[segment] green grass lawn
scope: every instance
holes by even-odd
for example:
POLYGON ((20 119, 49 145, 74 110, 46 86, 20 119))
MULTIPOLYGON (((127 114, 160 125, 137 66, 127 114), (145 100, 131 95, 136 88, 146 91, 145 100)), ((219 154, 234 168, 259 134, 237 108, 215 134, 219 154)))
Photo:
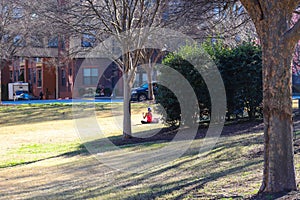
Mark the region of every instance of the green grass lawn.
MULTIPOLYGON (((202 144, 202 139, 195 140, 183 155, 167 163, 157 165, 140 173, 133 173, 115 169, 104 164, 99 158, 89 154, 76 132, 73 121, 71 105, 45 105, 41 106, 0 106, 0 199, 129 199, 243 199, 248 198, 256 194, 261 183, 263 160, 262 152, 263 148, 263 137, 261 131, 244 134, 234 134, 220 137, 213 150, 199 154, 199 150, 202 144)), ((121 155, 122 151, 133 152, 151 152, 169 145, 167 141, 160 141, 121 145, 119 150, 112 151, 94 140, 94 145, 108 158, 121 155)), ((108 129, 109 137, 116 139, 121 138, 121 132, 114 128, 114 124, 109 125, 112 116, 111 107, 120 105, 103 104, 105 105, 96 105, 96 115, 99 123, 108 129)), ((144 104, 133 104, 133 119, 138 120, 142 111, 148 106, 144 104)), ((135 126, 135 133, 147 132, 147 126, 135 126)), ((298 177, 300 168, 299 155, 295 154, 295 161, 298 177)), ((134 163, 144 163, 137 159, 134 163)), ((125 166, 131 163, 120 163, 125 166)))

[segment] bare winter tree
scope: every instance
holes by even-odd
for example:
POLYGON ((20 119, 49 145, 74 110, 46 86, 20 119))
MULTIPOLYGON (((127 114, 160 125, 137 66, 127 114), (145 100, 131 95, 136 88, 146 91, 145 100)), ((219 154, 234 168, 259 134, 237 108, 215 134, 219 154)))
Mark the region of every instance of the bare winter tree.
POLYGON ((152 83, 153 79, 152 81, 153 72, 155 65, 161 61, 165 53, 161 50, 164 50, 162 46, 162 49, 142 49, 141 54, 141 61, 142 66, 145 70, 147 75, 148 87, 148 99, 152 101, 154 101, 155 100, 153 84, 152 83))
POLYGON ((95 14, 97 14, 99 22, 101 22, 103 33, 100 35, 107 34, 113 35, 120 45, 122 53, 122 55, 116 62, 123 73, 124 97, 124 107, 123 114, 124 112, 123 125, 123 137, 126 139, 131 137, 131 126, 130 99, 131 89, 134 82, 136 68, 140 62, 141 52, 140 48, 142 48, 143 40, 145 40, 147 36, 138 37, 131 31, 138 28, 151 27, 158 27, 161 23, 161 14, 165 6, 164 1, 160 0, 153 1, 135 0, 126 1, 128 0, 117 1, 111 0, 113 1, 106 1, 97 5, 92 1, 88 1, 88 5, 93 9, 95 14), (117 37, 122 33, 126 32, 126 38, 117 37), (129 48, 134 44, 136 50, 132 51, 129 48), (138 40, 140 44, 136 44, 138 40))
POLYGON ((257 37, 254 25, 250 18, 245 9, 239 1, 233 0, 217 0, 209 1, 205 0, 189 1, 183 0, 176 4, 172 7, 173 13, 170 17, 174 23, 171 25, 175 28, 201 42, 207 39, 223 39, 225 44, 232 46, 248 40, 257 37))
MULTIPOLYGON (((226 22, 222 24, 228 24, 229 19, 222 17, 223 7, 216 1, 209 3, 202 1, 195 6, 187 1, 166 1, 158 0, 152 1, 142 0, 118 1, 112 0, 98 1, 90 0, 65 2, 61 0, 57 2, 52 0, 47 0, 42 3, 36 1, 31 7, 45 17, 55 29, 65 30, 69 36, 88 35, 95 39, 95 42, 103 42, 108 36, 113 36, 120 47, 122 52, 122 56, 114 58, 114 61, 123 73, 124 89, 124 121, 123 119, 124 138, 131 138, 130 95, 130 91, 133 84, 137 65, 141 63, 140 58, 153 58, 153 55, 145 55, 151 51, 142 50, 142 39, 137 37, 132 31, 138 28, 153 27, 165 27, 176 28, 194 36, 199 38, 200 33, 202 34, 204 28, 214 25, 210 30, 214 30, 219 25, 219 29, 225 30, 221 25, 221 21, 226 22), (141 50, 131 51, 128 47, 134 45, 141 50), (217 5, 219 10, 216 11, 217 5), (126 38, 123 37, 125 32, 126 38)), ((244 12, 243 13, 237 3, 236 7, 226 14, 233 13, 231 18, 237 15, 243 16, 244 12)), ((245 20, 241 18, 236 24, 242 24, 245 20)), ((206 33, 207 36, 217 35, 217 33, 206 33)), ((233 25, 229 29, 235 28, 239 25, 233 25)), ((154 63, 152 59, 151 65, 154 63)), ((73 51, 69 49, 68 52, 73 51)))
POLYGON ((66 8, 67 3, 63 0, 46 0, 42 2, 34 0, 28 1, 22 1, 19 3, 27 12, 31 13, 32 18, 31 23, 35 26, 30 29, 31 30, 28 35, 28 40, 29 42, 22 54, 28 57, 43 57, 48 59, 43 60, 47 66, 55 66, 56 80, 56 87, 55 97, 59 99, 59 71, 61 67, 66 66, 71 62, 73 56, 78 52, 78 48, 70 48, 70 37, 74 34, 75 30, 71 29, 67 21, 66 15, 64 15, 64 11, 66 8), (66 23, 62 23, 63 20, 66 23))
POLYGON ((114 37, 114 40, 118 45, 121 51, 121 56, 115 57, 114 61, 123 73, 124 106, 123 131, 124 140, 131 137, 131 124, 130 101, 131 88, 133 84, 135 76, 136 68, 139 63, 142 45, 147 36, 137 34, 136 30, 143 28, 157 27, 161 25, 162 19, 162 14, 165 9, 166 3, 162 0, 149 1, 145 0, 124 0, 118 1, 114 0, 94 1, 96 0, 73 1, 64 4, 60 8, 55 8, 54 1, 48 0, 47 3, 43 3, 43 9, 37 9, 46 11, 44 15, 53 22, 62 25, 62 27, 75 35, 80 35, 84 34, 95 38, 95 41, 99 43, 105 40, 109 37, 114 37), (60 9, 63 15, 59 15, 52 11, 57 9, 60 9), (131 49, 135 46, 135 50, 131 49))
POLYGON ((1 72, 3 68, 8 67, 14 57, 18 55, 22 51, 26 45, 26 41, 29 34, 30 27, 35 26, 31 22, 32 18, 31 14, 25 9, 21 6, 20 1, 1 0, 0 3, 0 87, 0 103, 2 98, 2 90, 5 86, 1 83, 2 79, 2 75, 1 72))

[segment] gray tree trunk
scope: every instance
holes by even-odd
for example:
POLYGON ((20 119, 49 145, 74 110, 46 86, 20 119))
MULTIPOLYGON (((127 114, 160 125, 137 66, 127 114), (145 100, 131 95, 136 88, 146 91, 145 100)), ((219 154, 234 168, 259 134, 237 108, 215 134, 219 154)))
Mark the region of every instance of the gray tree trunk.
POLYGON ((123 114, 123 139, 128 139, 132 138, 131 119, 131 102, 130 104, 131 92, 130 82, 129 78, 128 73, 125 73, 123 76, 123 87, 124 91, 123 114))

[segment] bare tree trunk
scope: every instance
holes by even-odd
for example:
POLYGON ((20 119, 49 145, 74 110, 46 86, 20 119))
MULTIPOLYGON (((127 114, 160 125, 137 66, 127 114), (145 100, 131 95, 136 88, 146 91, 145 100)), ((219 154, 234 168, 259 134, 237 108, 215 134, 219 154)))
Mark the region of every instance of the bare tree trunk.
POLYGON ((264 160, 265 158, 263 180, 260 192, 275 192, 296 190, 295 172, 294 163, 294 156, 292 136, 292 99, 291 76, 291 55, 289 55, 289 51, 280 43, 279 37, 274 36, 277 29, 268 30, 271 32, 265 34, 263 40, 263 76, 264 98, 263 102, 264 106, 264 122, 265 126, 264 133, 264 160))
POLYGON ((126 72, 123 76, 124 94, 123 111, 123 139, 128 139, 132 138, 131 121, 131 114, 130 93, 131 88, 130 85, 129 77, 127 73, 126 72))
POLYGON ((146 68, 148 83, 148 99, 151 100, 155 100, 153 88, 152 81, 152 68, 151 64, 152 66, 151 62, 149 62, 149 66, 147 67, 146 68))

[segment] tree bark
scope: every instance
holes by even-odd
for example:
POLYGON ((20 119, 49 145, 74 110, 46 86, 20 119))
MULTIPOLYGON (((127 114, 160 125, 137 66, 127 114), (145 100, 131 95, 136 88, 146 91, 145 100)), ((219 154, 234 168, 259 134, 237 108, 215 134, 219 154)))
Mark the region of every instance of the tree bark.
POLYGON ((259 193, 266 192, 270 193, 297 190, 295 175, 292 131, 292 97, 291 76, 292 78, 291 63, 292 55, 294 47, 293 40, 286 36, 290 29, 289 23, 291 14, 287 12, 296 8, 290 8, 287 0, 283 1, 278 1, 270 0, 266 1, 256 0, 240 0, 246 8, 254 23, 262 45, 263 73, 263 105, 264 123, 265 127, 264 132, 264 162, 263 181, 259 193))
POLYGON ((264 39, 267 44, 263 46, 263 76, 264 98, 263 102, 264 108, 264 122, 265 126, 264 133, 264 143, 265 147, 264 152, 264 157, 265 161, 264 166, 263 182, 259 192, 275 192, 296 190, 293 143, 292 139, 292 99, 291 76, 291 67, 290 56, 283 52, 286 50, 278 44, 279 38, 272 38, 273 34, 270 34, 270 36, 264 39), (274 49, 273 43, 277 44, 274 49))
POLYGON ((136 64, 134 67, 133 64, 133 58, 128 48, 129 44, 124 44, 123 47, 123 52, 125 52, 122 57, 123 63, 123 86, 124 92, 123 90, 124 95, 123 104, 123 140, 124 140, 132 138, 131 119, 131 91, 135 76, 136 64))
POLYGON ((132 138, 131 121, 131 105, 130 101, 131 95, 130 97, 131 91, 131 90, 129 78, 128 73, 125 73, 123 76, 124 99, 123 106, 123 138, 124 140, 132 138))

